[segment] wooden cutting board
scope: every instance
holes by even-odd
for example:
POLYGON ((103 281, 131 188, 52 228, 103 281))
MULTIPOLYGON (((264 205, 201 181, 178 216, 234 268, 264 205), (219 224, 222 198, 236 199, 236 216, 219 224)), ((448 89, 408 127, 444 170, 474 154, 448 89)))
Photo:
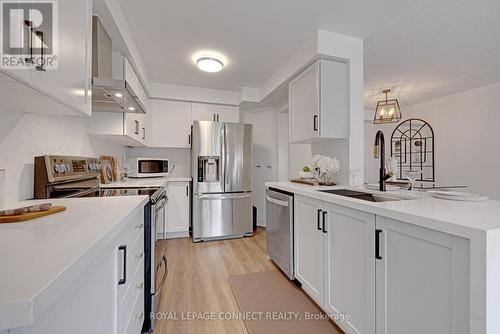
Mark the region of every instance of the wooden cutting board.
POLYGON ((4 216, 0 217, 0 223, 8 223, 21 222, 38 218, 61 212, 66 210, 66 206, 52 206, 49 210, 45 211, 35 212, 29 212, 24 214, 18 215, 8 216, 4 216))
POLYGON ((317 181, 313 179, 294 178, 290 179, 290 182, 304 184, 315 186, 332 186, 337 185, 333 182, 329 182, 317 181))

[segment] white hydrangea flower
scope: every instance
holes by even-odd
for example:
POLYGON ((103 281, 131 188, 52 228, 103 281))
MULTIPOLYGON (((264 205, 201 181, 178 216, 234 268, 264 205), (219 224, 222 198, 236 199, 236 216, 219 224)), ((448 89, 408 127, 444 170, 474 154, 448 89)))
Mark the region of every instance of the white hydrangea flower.
POLYGON ((340 163, 337 158, 333 157, 323 156, 318 154, 313 157, 309 163, 310 169, 316 173, 317 177, 322 179, 331 180, 334 174, 338 174, 341 168, 340 163))

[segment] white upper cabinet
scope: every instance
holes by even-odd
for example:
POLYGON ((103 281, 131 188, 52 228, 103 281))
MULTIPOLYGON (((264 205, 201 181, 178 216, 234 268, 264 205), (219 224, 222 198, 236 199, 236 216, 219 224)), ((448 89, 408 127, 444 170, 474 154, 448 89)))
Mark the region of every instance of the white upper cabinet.
POLYGON ((213 104, 193 103, 192 104, 192 120, 195 121, 217 121, 217 106, 213 104))
MULTIPOLYGON (((4 68, 0 70, 15 80, 27 85, 33 89, 33 94, 26 94, 25 90, 16 94, 11 95, 11 99, 29 99, 36 100, 35 107, 26 106, 23 111, 37 113, 54 113, 91 115, 91 45, 92 41, 91 26, 92 0, 66 0, 53 3, 58 7, 53 13, 57 15, 58 33, 53 35, 54 56, 57 57, 57 67, 52 69, 49 65, 43 66, 32 65, 30 69, 9 70, 4 68), (45 96, 48 98, 41 98, 40 93, 45 96)), ((37 38, 33 39, 33 43, 37 43, 44 38, 47 42, 51 37, 51 33, 44 25, 34 28, 37 38)), ((52 59, 46 55, 39 55, 35 54, 35 59, 39 57, 49 63, 52 59)), ((3 99, 0 105, 8 105, 9 101, 3 99)), ((2 81, 0 84, 2 89, 6 82, 2 81)), ((21 27, 20 32, 28 30, 21 27)), ((8 88, 11 92, 12 85, 8 88)))
POLYGON ((157 147, 190 148, 191 144, 190 140, 191 134, 191 103, 187 102, 152 99, 151 102, 151 139, 150 146, 157 147))
POLYGON ((135 94, 137 98, 140 102, 144 108, 144 112, 148 113, 149 103, 147 95, 139 77, 135 71, 127 58, 120 54, 114 52, 112 55, 113 79, 125 80, 135 94))
POLYGON ((377 216, 376 226, 380 239, 379 257, 376 261, 376 290, 377 334, 407 333, 410 328, 412 333, 448 333, 461 334, 470 333, 469 323, 469 294, 470 290, 469 277, 469 241, 459 237, 386 218, 377 216))
POLYGON ((239 123, 239 107, 235 106, 229 106, 212 104, 198 103, 192 103, 192 118, 194 122, 195 120, 202 121, 209 121, 232 122, 239 123))
POLYGON ((349 106, 348 101, 348 65, 344 62, 320 59, 316 61, 302 72, 289 83, 289 123, 290 143, 308 143, 324 139, 347 138, 349 134, 348 123, 349 106))
POLYGON ((149 121, 144 114, 123 113, 109 112, 94 112, 88 122, 88 131, 89 135, 100 137, 127 146, 145 146, 147 140, 149 121))
POLYGON ((208 121, 235 122, 239 122, 239 107, 200 103, 196 103, 157 99, 151 99, 150 121, 151 123, 151 139, 147 146, 158 147, 187 148, 191 148, 191 126, 194 121, 208 121))
POLYGON ((217 116, 217 120, 221 122, 225 122, 238 123, 239 121, 239 107, 237 106, 232 106, 220 105, 219 107, 218 105, 217 116))

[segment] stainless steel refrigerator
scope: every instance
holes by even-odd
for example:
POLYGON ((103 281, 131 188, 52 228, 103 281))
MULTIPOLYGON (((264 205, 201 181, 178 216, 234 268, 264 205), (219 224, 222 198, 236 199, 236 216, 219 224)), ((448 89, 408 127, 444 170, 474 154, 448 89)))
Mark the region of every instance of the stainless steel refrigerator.
POLYGON ((205 240, 251 236, 253 231, 252 214, 252 125, 246 124, 203 121, 195 121, 192 130, 192 146, 191 169, 193 181, 193 199, 192 236, 194 242, 205 240))

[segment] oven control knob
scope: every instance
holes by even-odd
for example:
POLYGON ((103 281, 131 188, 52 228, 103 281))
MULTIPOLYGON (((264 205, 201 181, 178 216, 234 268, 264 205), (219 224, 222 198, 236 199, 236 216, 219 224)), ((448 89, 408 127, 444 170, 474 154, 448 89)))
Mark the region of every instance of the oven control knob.
POLYGON ((66 172, 70 172, 71 171, 71 167, 70 164, 66 164, 65 167, 66 172))
POLYGON ((60 164, 62 165, 59 165, 59 169, 60 173, 65 173, 66 171, 66 166, 64 164, 60 164))
POLYGON ((59 165, 54 165, 53 170, 54 168, 54 172, 59 173, 59 165))

